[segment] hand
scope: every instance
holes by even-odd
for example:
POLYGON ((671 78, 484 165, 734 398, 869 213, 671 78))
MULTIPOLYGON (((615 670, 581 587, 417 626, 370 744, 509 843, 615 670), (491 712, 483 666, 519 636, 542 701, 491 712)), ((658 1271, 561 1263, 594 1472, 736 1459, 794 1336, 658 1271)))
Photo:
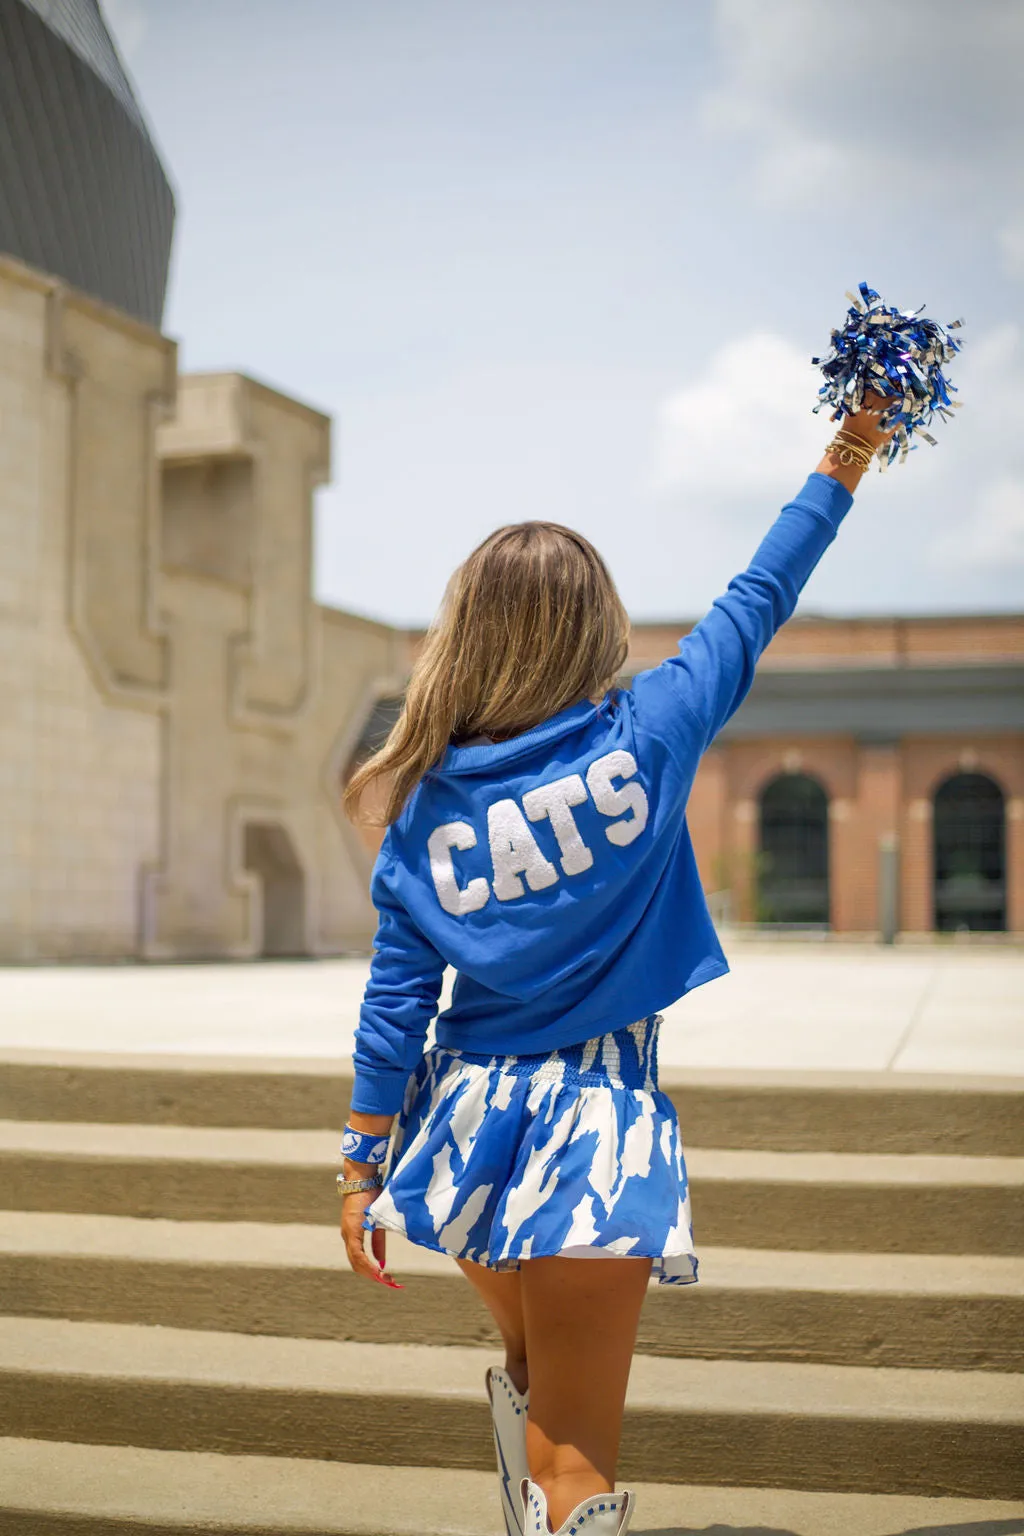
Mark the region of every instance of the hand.
POLYGON ((837 429, 848 431, 861 438, 873 448, 887 442, 892 437, 895 427, 879 427, 879 415, 892 403, 891 398, 882 396, 872 391, 865 391, 861 408, 858 412, 851 416, 844 416, 837 429))
MULTIPOLYGON (((866 390, 860 411, 851 416, 844 416, 837 426, 837 430, 858 438, 873 451, 888 442, 896 428, 879 426, 879 416, 889 403, 887 398, 866 390)), ((838 455, 827 448, 824 456, 817 467, 817 472, 831 477, 852 493, 856 490, 864 471, 857 463, 842 463, 838 455)))
POLYGON ((350 1267, 358 1274, 393 1288, 404 1288, 386 1272, 385 1230, 374 1227, 371 1233, 371 1250, 376 1263, 372 1262, 365 1249, 363 1219, 365 1213, 378 1196, 379 1190, 374 1189, 343 1195, 340 1229, 350 1267))

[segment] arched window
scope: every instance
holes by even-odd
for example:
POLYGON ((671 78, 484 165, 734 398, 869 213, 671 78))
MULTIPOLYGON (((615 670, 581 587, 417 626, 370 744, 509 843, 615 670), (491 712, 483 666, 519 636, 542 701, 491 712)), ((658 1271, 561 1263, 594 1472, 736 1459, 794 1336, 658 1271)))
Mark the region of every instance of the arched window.
POLYGON ((783 774, 768 782, 760 797, 760 845, 757 916, 761 922, 828 925, 829 917, 828 826, 828 797, 819 783, 805 774, 783 774))
POLYGON ((976 930, 1000 931, 1006 928, 1005 819, 1004 797, 997 783, 982 773, 958 773, 944 780, 934 796, 933 834, 934 838, 934 923, 938 931, 976 930))

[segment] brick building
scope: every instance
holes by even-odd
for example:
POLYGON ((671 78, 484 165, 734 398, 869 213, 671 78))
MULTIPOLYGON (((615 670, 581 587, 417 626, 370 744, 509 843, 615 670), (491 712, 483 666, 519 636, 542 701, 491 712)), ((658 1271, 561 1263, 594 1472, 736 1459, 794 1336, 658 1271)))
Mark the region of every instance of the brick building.
MULTIPOLYGON (((702 762, 688 809, 691 830, 706 889, 724 895, 740 921, 814 924, 842 932, 877 932, 888 925, 907 933, 961 929, 1024 932, 1024 615, 835 619, 797 616, 779 632, 761 660, 751 692, 702 762)), ((679 633, 666 626, 638 626, 629 663, 634 672, 671 653, 679 633)))
MULTIPOLYGON (((1024 614, 835 619, 796 616, 780 631, 762 657, 751 692, 704 758, 690 799, 689 822, 704 884, 719 913, 739 921, 826 928, 839 933, 978 931, 1024 933, 1024 614)), ((641 624, 634 628, 626 677, 669 655, 689 625, 641 624)), ((382 699, 362 734, 362 753, 383 738, 397 710, 397 699, 382 699)))

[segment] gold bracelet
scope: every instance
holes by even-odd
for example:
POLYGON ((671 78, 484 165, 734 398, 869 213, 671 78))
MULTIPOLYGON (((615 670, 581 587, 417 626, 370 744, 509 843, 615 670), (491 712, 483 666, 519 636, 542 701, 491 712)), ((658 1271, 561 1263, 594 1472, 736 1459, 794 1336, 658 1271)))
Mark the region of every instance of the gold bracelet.
POLYGON ((843 427, 837 431, 835 439, 841 444, 869 453, 874 453, 874 447, 869 440, 862 438, 851 429, 843 427))
POLYGON ((834 439, 840 444, 849 448, 873 455, 875 448, 870 442, 848 428, 839 428, 834 439))
POLYGON ((840 431, 826 447, 826 453, 837 459, 840 464, 846 467, 854 464, 863 471, 867 471, 877 451, 864 440, 851 433, 840 431))

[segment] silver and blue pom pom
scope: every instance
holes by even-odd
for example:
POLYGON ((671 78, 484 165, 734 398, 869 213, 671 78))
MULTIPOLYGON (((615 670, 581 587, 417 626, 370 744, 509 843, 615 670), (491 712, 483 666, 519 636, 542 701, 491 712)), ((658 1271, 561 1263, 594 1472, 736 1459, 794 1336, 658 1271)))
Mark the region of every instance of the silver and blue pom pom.
POLYGON ((879 460, 891 464, 898 455, 901 463, 916 445, 915 436, 934 446, 935 440, 927 430, 936 415, 947 420, 961 402, 949 398, 957 392, 943 371, 961 348, 961 341, 951 333, 963 324, 959 319, 946 326, 922 317, 922 311, 900 311, 884 304, 877 292, 861 281, 858 295, 846 293, 852 303, 842 327, 831 332, 831 350, 827 357, 811 359, 825 376, 814 411, 828 405, 833 422, 858 413, 867 389, 891 401, 879 418, 882 425, 897 428, 887 447, 879 449, 879 460))

